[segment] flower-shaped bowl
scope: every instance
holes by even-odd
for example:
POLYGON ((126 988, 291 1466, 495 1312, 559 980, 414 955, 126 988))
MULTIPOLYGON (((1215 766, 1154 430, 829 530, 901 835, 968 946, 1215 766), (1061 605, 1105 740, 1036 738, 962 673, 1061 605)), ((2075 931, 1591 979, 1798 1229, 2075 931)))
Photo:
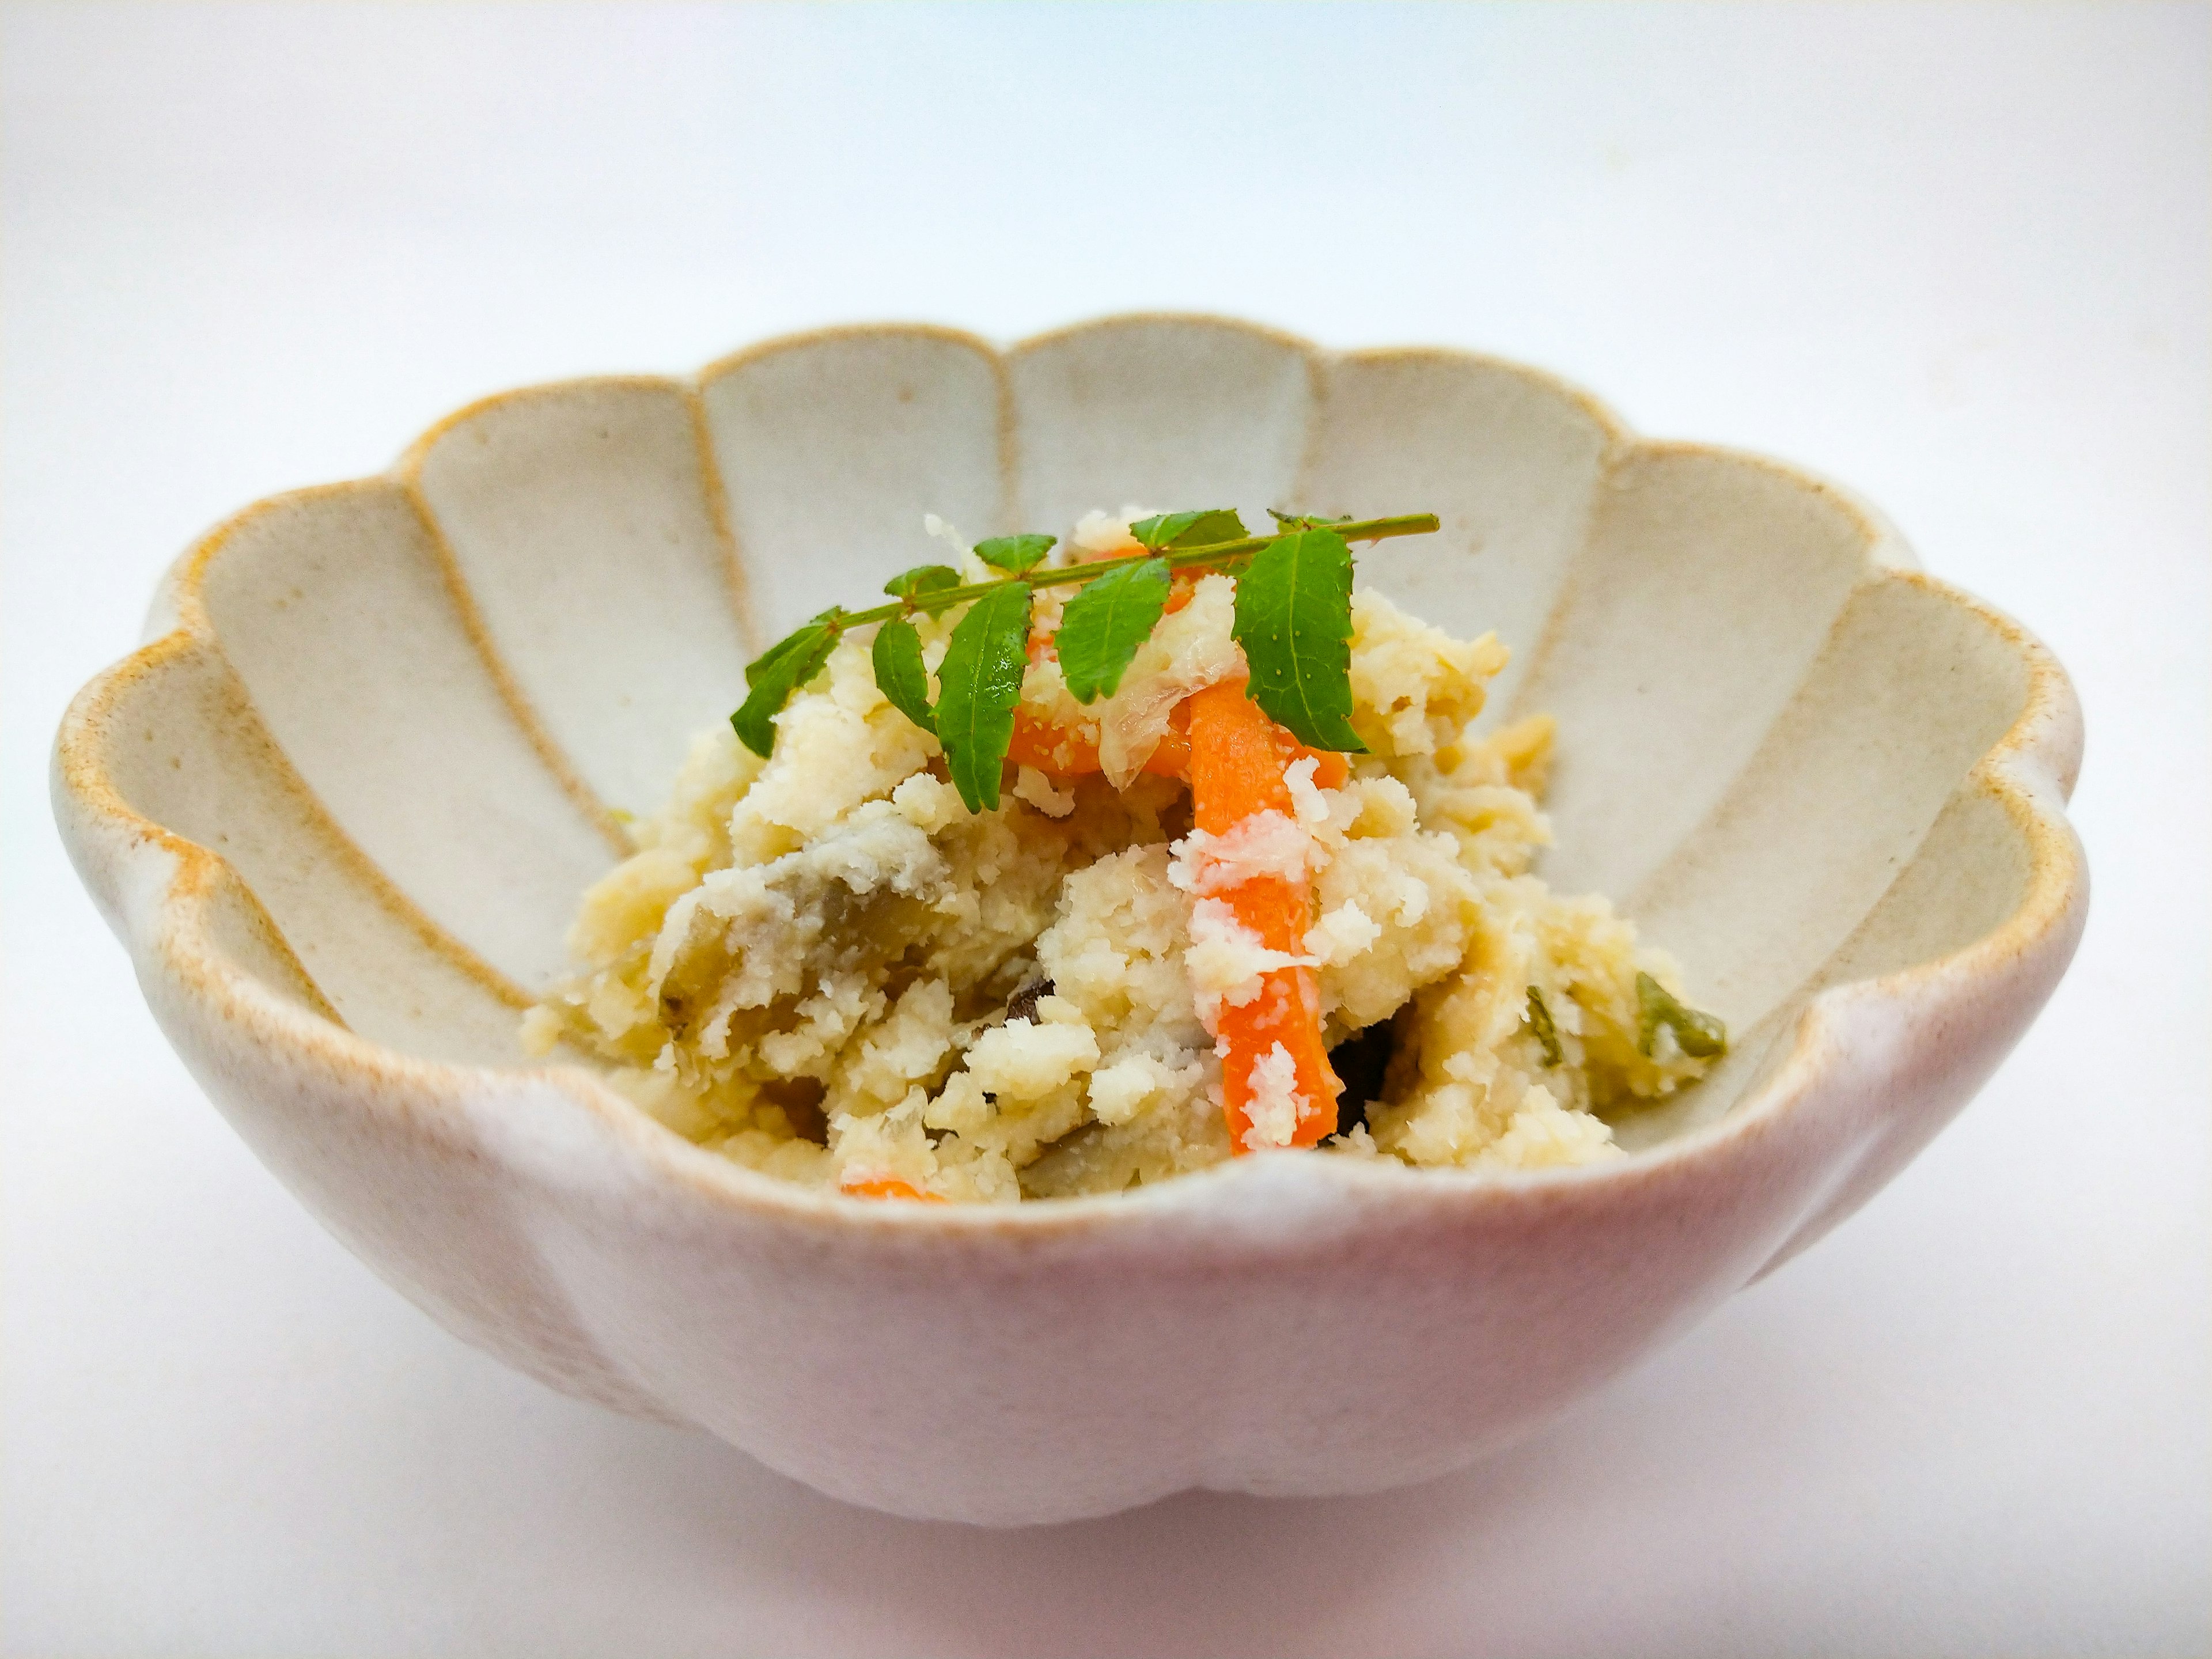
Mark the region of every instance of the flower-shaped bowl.
POLYGON ((255 1152, 349 1249, 454 1333, 563 1391, 647 1418, 698 1425, 825 1492, 902 1514, 1012 1524, 1097 1515, 1194 1486, 1284 1495, 1363 1492, 1439 1474, 1528 1432, 1859 1207, 1960 1109, 2030 1022, 2068 963, 2085 916, 2086 867, 2062 810, 2081 752, 2077 702, 2059 665, 2016 624, 1920 571, 1898 536, 1863 503, 1787 465, 1693 444, 1638 440, 1599 404, 1538 371, 1444 349, 1332 352, 1224 319, 1133 315, 997 349, 932 327, 861 326, 769 342, 686 380, 599 378, 495 396, 435 426, 388 472, 251 506, 185 555, 156 599, 147 644, 83 690, 58 735, 54 793, 64 835, 172 1042, 255 1152), (755 647, 917 559, 925 510, 980 533, 1043 527, 1120 503, 1440 514, 1442 533, 1364 552, 1360 577, 1462 635, 1494 628, 1516 652, 1486 719, 1547 709, 1559 720, 1547 878, 1619 900, 1736 1034, 1731 1054, 1702 1085, 1619 1126, 1629 1157, 1582 1169, 1506 1176, 1268 1153, 1126 1195, 996 1208, 860 1203, 771 1182, 679 1139, 579 1066, 530 1063, 517 1044, 518 1012, 564 965, 562 937, 580 892, 624 848, 617 813, 656 803, 692 734, 735 707, 755 647))

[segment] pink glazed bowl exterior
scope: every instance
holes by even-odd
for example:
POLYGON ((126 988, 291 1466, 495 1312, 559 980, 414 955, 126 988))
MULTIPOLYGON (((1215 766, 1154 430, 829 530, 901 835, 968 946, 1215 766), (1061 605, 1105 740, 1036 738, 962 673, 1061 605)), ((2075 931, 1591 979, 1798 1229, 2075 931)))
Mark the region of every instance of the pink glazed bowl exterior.
POLYGON ((363 1261, 453 1332, 562 1391, 643 1417, 701 1426, 824 1492, 906 1515, 1012 1525, 1104 1514, 1193 1486, 1285 1496, 1365 1492, 1439 1475, 1528 1433, 1855 1211, 1951 1119, 2015 1042, 2068 965, 2085 917, 2087 868, 2063 809, 2080 761, 2080 711, 2058 665, 2014 623, 1926 575, 1879 516, 1833 486, 1753 457, 1637 439, 1592 400, 1533 370, 1442 349, 1333 353, 1215 318, 1111 318, 1000 350, 940 329, 860 327, 769 343, 686 380, 601 380, 532 389, 479 403, 428 433, 387 476, 281 496, 248 509, 185 556, 157 602, 149 643, 82 690, 59 733, 53 789, 64 836, 171 1042, 256 1154, 363 1261), (1064 526, 1087 507, 1138 502, 1357 513, 1437 510, 1443 532, 1362 556, 1361 576, 1462 634, 1495 626, 1517 654, 1486 719, 1545 708, 1559 718, 1553 884, 1607 891, 1675 955, 1736 1035, 1730 1059, 1702 1086, 1619 1126, 1630 1157, 1581 1170, 1502 1176, 1271 1153, 1122 1196, 988 1209, 867 1204, 775 1183, 679 1139, 577 1066, 529 1063, 515 1042, 518 1010, 554 972, 576 894, 622 850, 617 809, 651 806, 692 732, 728 712, 757 643, 921 556, 919 515, 933 509, 974 533, 1064 526))

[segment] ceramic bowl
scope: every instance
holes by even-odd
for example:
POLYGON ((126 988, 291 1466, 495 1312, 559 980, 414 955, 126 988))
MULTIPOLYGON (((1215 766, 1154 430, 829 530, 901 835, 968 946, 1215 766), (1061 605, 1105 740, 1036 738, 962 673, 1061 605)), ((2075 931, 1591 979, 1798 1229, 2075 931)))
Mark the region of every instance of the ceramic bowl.
POLYGON ((1358 1492, 1437 1475, 1525 1434, 1834 1226, 1915 1155, 1985 1079, 2054 988, 2083 924, 2087 872, 2062 810, 2081 752, 2077 702, 2056 661, 2014 623, 1919 570, 1894 531, 1849 495, 1785 465, 1698 445, 1638 440, 1599 404, 1540 372, 1448 350, 1329 351, 1223 319, 1138 315, 996 349, 931 327, 855 327, 768 343, 683 380, 593 379, 493 397, 434 427, 386 475, 281 495, 248 508, 184 556, 156 600, 148 644, 84 689, 58 736, 54 792, 64 834, 171 1042, 257 1153, 349 1248, 453 1332, 558 1389, 623 1412, 703 1427, 821 1491, 898 1513, 1009 1524, 1098 1515, 1194 1486, 1278 1495, 1358 1492), (518 1010, 556 971, 576 896, 623 848, 616 812, 655 803, 691 735, 736 705, 748 654, 793 623, 926 556, 925 510, 978 533, 1066 526, 1085 508, 1126 502, 1440 514, 1443 533, 1365 552, 1361 577, 1462 635, 1492 628, 1516 651, 1488 717, 1545 708, 1559 718, 1549 879, 1614 896, 1737 1034, 1732 1054, 1703 1085, 1621 1125, 1625 1159, 1532 1175, 1423 1170, 1292 1152, 1259 1156, 1127 1195, 985 1209, 860 1203, 772 1182, 680 1140, 578 1066, 529 1064, 517 1045, 518 1010))

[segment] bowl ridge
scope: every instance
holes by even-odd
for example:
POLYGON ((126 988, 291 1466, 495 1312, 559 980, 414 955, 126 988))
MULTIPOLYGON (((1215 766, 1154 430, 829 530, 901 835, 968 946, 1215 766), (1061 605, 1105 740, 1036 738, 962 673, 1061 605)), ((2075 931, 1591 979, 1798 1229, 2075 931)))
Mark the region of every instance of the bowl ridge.
POLYGON ((693 732, 743 696, 743 665, 754 652, 746 578, 697 386, 664 378, 599 376, 483 398, 431 428, 404 453, 394 469, 415 493, 453 590, 453 604, 505 698, 549 767, 600 829, 614 857, 626 855, 629 845, 611 808, 641 813, 655 805, 693 732))

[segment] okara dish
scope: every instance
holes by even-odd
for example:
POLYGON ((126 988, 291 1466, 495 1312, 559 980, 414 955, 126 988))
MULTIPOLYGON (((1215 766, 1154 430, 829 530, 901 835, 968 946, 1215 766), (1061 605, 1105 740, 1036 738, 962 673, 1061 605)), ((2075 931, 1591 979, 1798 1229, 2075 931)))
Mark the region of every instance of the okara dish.
POLYGON ((1120 1191, 1252 1152, 1304 1146, 1419 1165, 1533 1170, 1620 1156, 1605 1116, 1673 1093, 1724 1051, 1720 1024, 1681 1002, 1679 971, 1601 896, 1557 896, 1530 868, 1549 831, 1539 810, 1553 723, 1540 713, 1477 738, 1469 729, 1508 654, 1492 634, 1460 641, 1351 582, 1350 526, 1288 518, 1273 538, 1250 538, 1235 512, 1159 514, 1088 514, 1058 560, 1046 535, 966 542, 933 517, 955 562, 920 568, 889 585, 902 614, 792 636, 810 660, 695 743, 668 804, 630 830, 639 850, 587 893, 570 939, 589 969, 529 1012, 526 1040, 545 1055, 564 1037, 615 1066, 610 1080, 662 1122, 748 1168, 859 1196, 1003 1201, 1120 1191), (1013 708, 979 739, 962 684, 1003 599, 1016 606, 996 632, 1013 708), (1245 650, 1268 664, 1271 638, 1255 616, 1272 579, 1310 651, 1285 642, 1275 695, 1245 650), (966 582, 983 591, 957 607, 937 598, 966 582), (1309 749, 1263 702, 1326 746, 1309 749))
MULTIPOLYGON (((1192 1486, 1280 1495, 1355 1492, 1464 1467, 1553 1418, 1856 1210, 1964 1104, 2045 1002, 2086 915, 2087 874, 2063 806, 2081 752, 2079 712, 2065 674, 2021 628, 1923 573, 1878 514, 1787 465, 1702 446, 1638 439, 1609 412, 1542 372, 1436 349, 1330 352, 1220 319, 1127 317, 1000 349, 909 325, 839 331, 768 343, 688 379, 609 379, 531 388, 486 400, 434 427, 387 473, 259 502, 177 563, 146 644, 88 685, 64 723, 54 779, 63 835, 166 1035, 252 1148, 353 1251, 452 1331, 551 1385, 615 1409, 709 1430, 777 1469, 850 1500, 905 1514, 1016 1523, 1109 1512, 1192 1486), (1060 528, 1102 505, 1421 513, 1433 532, 1355 538, 1364 654, 1401 628, 1420 642, 1308 735, 1264 649, 1250 682, 1315 753, 1292 822, 1348 767, 1321 825, 1304 934, 1266 948, 1332 959, 1359 937, 1424 926, 1355 871, 1367 841, 1407 841, 1455 898, 1476 893, 1468 935, 1498 934, 1482 1023, 1455 1079, 1452 1054, 1404 1043, 1366 1128, 1377 1148, 1425 1125, 1468 1132, 1430 1167, 1358 1148, 1261 1152, 1126 1188, 1019 1203, 915 1200, 1109 1185, 1232 1139, 1227 1085, 1179 1138, 1135 1133, 1194 1066, 1211 1089, 1189 954, 1124 983, 1175 1006, 1158 1053, 1066 933, 1053 994, 1086 1025, 1102 1062, 970 1133, 927 1123, 956 1076, 987 1072, 1033 992, 1026 1023, 1080 1056, 1084 1041, 1041 984, 1059 896, 1111 859, 1165 866, 1160 938, 1216 896, 1244 920, 1241 895, 1174 885, 1191 789, 1152 773, 1117 793, 1135 746, 1096 777, 1046 720, 1027 781, 989 757, 1002 714, 1011 756, 1026 653, 1004 679, 929 664, 933 612, 829 641, 805 623, 892 577, 931 510, 990 541, 1060 528), (885 969, 881 1036, 942 980, 959 1052, 886 1054, 881 1087, 800 1054, 774 1088, 792 1136, 702 1053, 728 978, 700 955, 708 999, 635 1024, 632 966, 655 905, 764 878, 835 837, 723 856, 716 827, 760 751, 799 743, 798 727, 859 721, 905 775, 843 815, 944 847, 1004 830, 1005 873, 969 881, 947 858, 941 896, 1014 903, 1037 942, 975 971, 885 969), (1509 875, 1549 717, 1542 811, 1554 831, 1529 875, 1553 896, 1606 895, 1656 954, 1583 966, 1539 924, 1553 912, 1509 875), (1684 1068, 1698 1011, 1726 1023, 1726 1052, 1671 1093, 1604 1102, 1597 1080, 1684 1068), (1158 802, 1158 829, 1015 875, 1023 836, 1068 836, 1158 802), (564 989, 580 896, 651 850, 586 909, 586 944, 612 969, 605 1008, 564 989), (1585 1097, 1620 1155, 1526 1167, 1585 1097), (1676 995, 1652 1005, 1651 1054, 1593 1055, 1626 1034, 1628 960, 1676 995), (854 655, 886 635, 896 709, 927 708, 945 756, 882 707, 854 655), (1502 815, 1463 856, 1468 817, 1447 796, 1495 788, 1502 815), (1411 799, 1420 835, 1331 837, 1411 799), (1018 1165, 1024 1115, 1088 1117, 1018 1165), (1559 1104, 1514 1139, 1515 1073, 1559 1104), (677 1085, 656 1095, 660 1049, 677 1041, 677 1085)), ((1349 1085, 1358 1068, 1339 1036, 1402 1032, 1458 994, 1314 967, 1324 1052, 1349 1085)), ((738 1008, 730 1052, 768 1036, 763 1019, 802 1042, 804 994, 738 1008)), ((1294 1139, 1334 1125, 1298 1089, 1294 1139)))

